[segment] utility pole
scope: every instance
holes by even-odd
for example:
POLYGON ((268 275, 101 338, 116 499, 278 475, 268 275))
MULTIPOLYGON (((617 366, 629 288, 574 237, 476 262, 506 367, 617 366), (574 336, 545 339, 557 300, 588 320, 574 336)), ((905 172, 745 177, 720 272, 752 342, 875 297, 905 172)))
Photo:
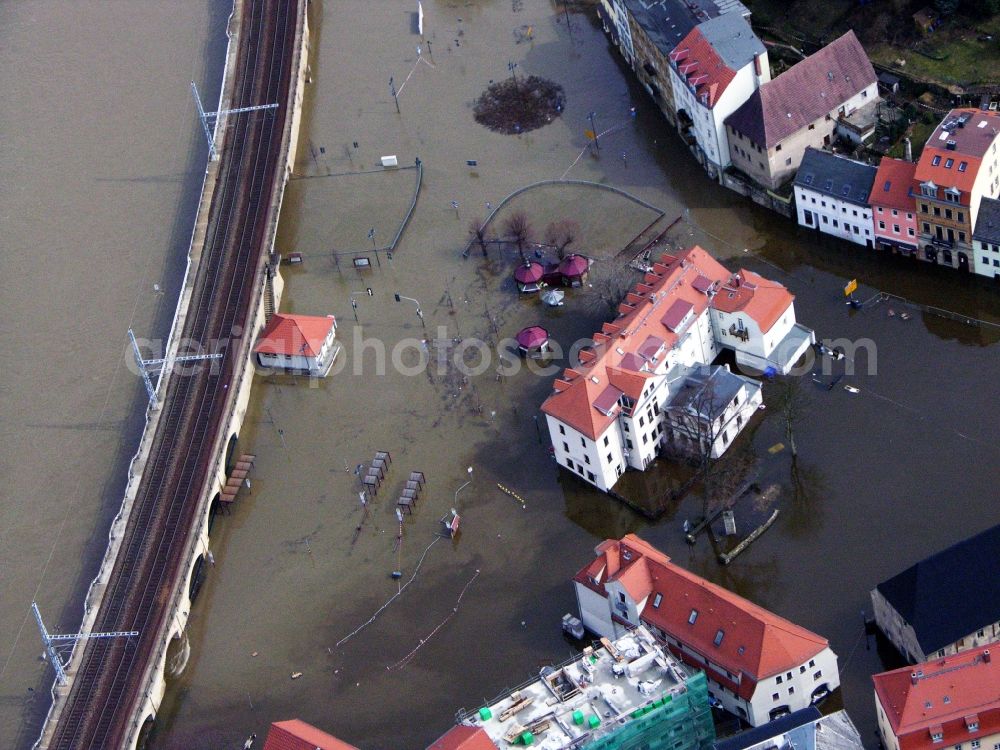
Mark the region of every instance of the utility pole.
POLYGON ((360 323, 357 312, 357 303, 354 296, 361 296, 365 294, 369 296, 373 296, 373 290, 368 286, 364 292, 350 292, 349 297, 356 323, 360 323))
POLYGON ((147 360, 143 359, 136 339, 133 330, 129 327, 128 334, 132 347, 134 356, 146 389, 150 404, 155 409, 158 405, 157 391, 162 380, 163 373, 172 371, 174 364, 180 362, 191 362, 207 360, 222 359, 223 353, 179 356, 147 360), (158 374, 157 383, 154 388, 150 374, 158 374))
POLYGON ((277 103, 210 112, 205 111, 195 82, 191 80, 191 88, 208 143, 210 159, 214 161, 218 158, 218 152, 215 145, 215 132, 218 128, 220 120, 224 122, 226 115, 274 109, 278 107, 277 103), (211 118, 212 126, 208 125, 211 118))
POLYGON ((46 654, 56 673, 57 682, 61 685, 66 685, 68 681, 66 667, 72 654, 72 649, 77 641, 92 639, 126 638, 139 636, 139 631, 125 631, 63 634, 50 634, 43 621, 36 602, 32 601, 31 608, 40 631, 46 654), (68 646, 70 650, 65 660, 59 652, 60 647, 64 649, 68 646))
POLYGON ((599 151, 598 132, 595 124, 595 120, 596 112, 592 111, 587 115, 591 125, 591 131, 593 134, 593 140, 596 150, 599 151))
POLYGON ((419 301, 414 298, 403 296, 397 292, 394 296, 396 301, 399 302, 403 300, 409 301, 415 304, 416 308, 416 312, 426 333, 426 325, 419 301))
POLYGON ((400 110, 398 102, 398 94, 394 84, 394 80, 391 75, 389 79, 390 92, 394 99, 396 108, 398 113, 400 113, 400 110))
POLYGON ((509 60, 508 65, 508 69, 516 86, 517 82, 516 75, 515 71, 518 66, 519 65, 512 60, 509 60))

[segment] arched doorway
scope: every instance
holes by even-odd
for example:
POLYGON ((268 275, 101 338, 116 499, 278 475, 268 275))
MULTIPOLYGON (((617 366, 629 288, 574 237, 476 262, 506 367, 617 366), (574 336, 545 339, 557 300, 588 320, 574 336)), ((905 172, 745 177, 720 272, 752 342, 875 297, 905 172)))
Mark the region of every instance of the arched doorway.
POLYGON ((144 750, 146 747, 155 726, 155 716, 152 714, 148 714, 141 727, 137 737, 136 746, 137 750, 144 750))
POLYGON ((217 515, 221 508, 221 493, 217 492, 212 499, 209 510, 208 528, 208 532, 210 535, 217 515))
POLYGON ((235 465, 235 458, 238 440, 238 435, 234 432, 230 437, 227 446, 225 460, 225 471, 227 476, 235 465))
POLYGON ((957 258, 958 256, 958 266, 959 270, 968 273, 970 270, 969 259, 967 254, 963 252, 959 252, 957 258))
POLYGON ((932 245, 927 245, 925 248, 925 259, 930 262, 935 263, 937 262, 937 251, 932 245))
POLYGON ((953 266, 953 262, 952 253, 950 249, 945 248, 942 251, 941 259, 943 264, 949 266, 953 266))
POLYGON ((205 578, 205 557, 203 554, 198 556, 192 568, 189 580, 189 598, 192 603, 194 602, 205 578))

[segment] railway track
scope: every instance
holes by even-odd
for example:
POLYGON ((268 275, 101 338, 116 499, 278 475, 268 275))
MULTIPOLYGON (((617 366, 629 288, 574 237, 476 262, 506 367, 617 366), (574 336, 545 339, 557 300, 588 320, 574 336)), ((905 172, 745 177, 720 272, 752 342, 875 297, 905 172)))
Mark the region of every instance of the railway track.
MULTIPOLYGON (((140 696, 142 676, 157 647, 159 633, 166 620, 184 555, 193 532, 196 510, 213 461, 213 444, 224 415, 227 389, 243 366, 235 356, 239 341, 225 348, 223 358, 169 379, 154 439, 117 557, 93 627, 97 631, 139 631, 137 638, 88 641, 48 747, 54 750, 94 750, 119 747, 125 741, 140 696)), ((251 301, 265 255, 264 240, 272 188, 279 176, 279 153, 284 126, 298 3, 288 0, 245 0, 236 61, 232 109, 279 102, 277 110, 236 114, 225 121, 218 182, 212 200, 205 243, 182 336, 210 349, 241 334, 252 315, 251 301)))

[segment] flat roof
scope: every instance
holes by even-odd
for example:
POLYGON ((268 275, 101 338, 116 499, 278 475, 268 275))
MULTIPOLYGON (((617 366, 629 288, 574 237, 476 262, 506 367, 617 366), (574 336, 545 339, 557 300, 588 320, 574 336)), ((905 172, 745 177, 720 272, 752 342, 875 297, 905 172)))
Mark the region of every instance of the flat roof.
POLYGON ((556 750, 595 741, 608 734, 619 730, 631 720, 634 711, 669 695, 672 699, 688 691, 686 685, 690 672, 659 645, 646 628, 640 627, 616 640, 613 645, 622 659, 617 659, 605 648, 598 648, 563 666, 544 670, 540 678, 488 706, 492 718, 483 720, 478 713, 466 719, 463 724, 483 728, 497 747, 509 746, 505 736, 517 737, 534 726, 547 724, 543 732, 533 732, 533 746, 542 750, 556 750), (582 713, 582 724, 574 720, 574 712, 582 713), (510 708, 522 704, 523 708, 509 715, 510 708), (591 727, 590 717, 596 717, 600 724, 591 727))

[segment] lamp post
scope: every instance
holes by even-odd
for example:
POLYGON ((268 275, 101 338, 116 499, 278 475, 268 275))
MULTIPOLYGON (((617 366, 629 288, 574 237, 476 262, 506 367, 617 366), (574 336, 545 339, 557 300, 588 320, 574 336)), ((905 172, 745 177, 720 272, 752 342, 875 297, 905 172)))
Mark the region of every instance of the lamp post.
POLYGON ((592 111, 587 115, 591 125, 591 131, 593 134, 593 139, 596 151, 599 151, 599 146, 597 129, 595 124, 595 120, 596 112, 592 111))
POLYGON ((419 301, 414 298, 403 296, 397 292, 394 296, 396 301, 399 302, 403 300, 409 301, 415 304, 416 308, 416 312, 426 333, 426 325, 419 301))
POLYGON ((354 296, 359 296, 367 294, 369 296, 373 296, 373 290, 368 286, 365 291, 357 292, 350 292, 349 297, 356 323, 359 323, 357 311, 357 303, 354 296))
POLYGON ((457 489, 454 494, 454 503, 457 508, 458 496, 460 492, 468 486, 472 481, 473 468, 474 467, 470 466, 466 469, 471 479, 468 480, 457 489))
POLYGON ((396 108, 398 113, 400 113, 400 110, 398 102, 398 93, 394 85, 394 80, 391 75, 389 79, 390 92, 394 99, 396 108))
POLYGON ((372 240, 373 245, 373 249, 377 251, 377 246, 375 238, 376 234, 374 226, 369 231, 367 237, 372 240))

